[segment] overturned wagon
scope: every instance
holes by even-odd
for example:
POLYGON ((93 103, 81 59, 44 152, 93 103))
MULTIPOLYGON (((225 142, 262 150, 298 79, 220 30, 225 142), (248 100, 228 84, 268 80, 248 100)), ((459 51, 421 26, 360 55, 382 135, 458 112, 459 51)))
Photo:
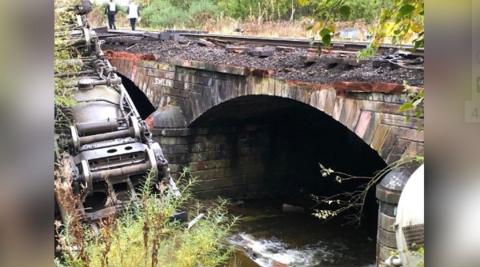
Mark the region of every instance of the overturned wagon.
MULTIPOLYGON (((153 175, 152 183, 160 184, 160 189, 169 189, 176 190, 175 185, 170 175, 167 162, 158 143, 153 141, 145 123, 141 118, 115 70, 104 56, 95 32, 91 30, 84 14, 77 9, 76 21, 71 27, 68 32, 73 47, 79 59, 67 63, 76 66, 78 71, 71 73, 56 73, 58 79, 68 79, 68 86, 75 103, 69 113, 72 124, 67 128, 57 130, 59 147, 65 151, 62 156, 66 162, 67 176, 70 176, 73 190, 80 200, 76 208, 83 221, 93 224, 101 219, 111 215, 125 207, 126 203, 136 198, 136 191, 144 182, 147 174, 153 175)), ((65 204, 60 202, 57 195, 56 202, 59 213, 64 220, 66 215, 65 204)))

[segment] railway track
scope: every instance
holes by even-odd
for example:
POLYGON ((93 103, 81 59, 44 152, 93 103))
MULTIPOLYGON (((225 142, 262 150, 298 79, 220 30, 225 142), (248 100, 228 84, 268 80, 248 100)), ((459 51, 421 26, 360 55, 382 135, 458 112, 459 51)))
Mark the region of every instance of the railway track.
MULTIPOLYGON (((161 35, 166 33, 172 35, 182 36, 192 39, 209 39, 227 43, 238 44, 252 44, 264 46, 277 46, 303 48, 307 49, 317 47, 322 44, 319 40, 312 40, 304 38, 286 38, 234 35, 214 34, 200 31, 176 30, 168 30, 164 32, 135 31, 115 30, 108 30, 104 28, 97 28, 96 30, 100 38, 124 36, 133 36, 142 37, 146 36, 160 39, 161 35)), ((335 41, 332 44, 332 50, 349 51, 356 52, 368 47, 369 42, 335 41)), ((414 47, 410 45, 404 45, 382 44, 379 48, 380 53, 392 53, 401 50, 409 51, 414 55, 419 56, 423 56, 424 52, 423 48, 414 49, 414 47)))

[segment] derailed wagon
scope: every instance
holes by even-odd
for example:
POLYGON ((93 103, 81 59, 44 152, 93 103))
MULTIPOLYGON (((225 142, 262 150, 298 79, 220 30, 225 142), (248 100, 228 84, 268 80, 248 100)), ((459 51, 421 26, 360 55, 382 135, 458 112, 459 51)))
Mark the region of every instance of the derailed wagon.
MULTIPOLYGON (((175 183, 170 175, 168 164, 158 143, 154 141, 145 123, 141 118, 121 80, 101 50, 101 44, 94 31, 90 29, 86 17, 89 9, 80 5, 74 8, 76 19, 68 30, 72 45, 78 53, 78 58, 68 63, 76 66, 78 71, 74 73, 56 73, 57 78, 73 77, 68 86, 75 103, 71 109, 70 115, 72 124, 60 134, 56 141, 67 153, 62 156, 67 164, 73 190, 81 200, 75 208, 83 221, 94 226, 102 219, 113 215, 135 199, 138 189, 144 184, 146 175, 151 175, 152 186, 157 185, 157 190, 170 190, 178 194, 175 183)), ((60 215, 65 221, 66 209, 57 196, 56 203, 60 215)))

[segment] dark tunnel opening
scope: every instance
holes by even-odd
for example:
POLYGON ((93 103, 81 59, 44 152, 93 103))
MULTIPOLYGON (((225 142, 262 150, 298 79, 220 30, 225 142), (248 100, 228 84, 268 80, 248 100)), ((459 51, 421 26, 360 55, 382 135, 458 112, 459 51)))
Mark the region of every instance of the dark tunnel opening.
POLYGON ((155 111, 155 107, 153 105, 142 91, 142 90, 135 85, 135 83, 126 77, 119 73, 117 73, 122 80, 123 85, 127 91, 142 119, 146 119, 149 115, 155 111))
MULTIPOLYGON (((244 183, 259 183, 268 196, 275 198, 289 199, 289 201, 312 201, 312 195, 331 195, 346 191, 353 191, 361 183, 337 183, 334 177, 322 177, 319 163, 334 170, 359 176, 374 176, 375 172, 385 168, 386 164, 381 157, 353 132, 326 114, 306 104, 290 99, 272 96, 258 95, 240 97, 230 100, 210 109, 192 123, 191 128, 208 128, 210 132, 220 132, 224 128, 234 127, 236 131, 224 134, 226 157, 230 159, 229 174, 233 177, 242 177, 244 183), (255 171, 259 164, 263 166, 259 171, 255 171)), ((376 228, 377 206, 373 188, 368 195, 364 222, 371 234, 376 228)), ((214 141, 219 138, 212 133, 209 138, 214 141)), ((246 186, 244 191, 248 191, 250 187, 246 186)))

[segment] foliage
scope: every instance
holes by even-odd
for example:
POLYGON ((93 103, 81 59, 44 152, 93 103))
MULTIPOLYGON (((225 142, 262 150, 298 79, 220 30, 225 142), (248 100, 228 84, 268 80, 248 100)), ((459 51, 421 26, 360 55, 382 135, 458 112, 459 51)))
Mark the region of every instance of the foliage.
MULTIPOLYGON (((89 228, 85 228, 81 231, 72 231, 72 220, 67 220, 61 229, 61 224, 57 222, 57 228, 62 255, 56 262, 62 262, 67 266, 170 266, 175 267, 208 266, 215 267, 223 264, 229 259, 232 248, 224 242, 236 220, 227 215, 224 201, 220 201, 206 211, 203 218, 190 228, 186 228, 180 223, 170 219, 174 213, 192 199, 190 191, 195 179, 187 179, 187 174, 183 173, 178 184, 181 191, 181 197, 177 197, 168 192, 158 193, 151 188, 152 175, 147 175, 145 182, 140 191, 137 201, 130 203, 125 211, 102 221, 100 231, 96 232, 89 228)), ((198 203, 191 211, 192 215, 197 215, 204 210, 198 203)))
POLYGON ((415 254, 421 258, 419 262, 417 263, 416 267, 424 267, 425 265, 424 260, 425 254, 424 247, 422 246, 420 247, 419 247, 415 253, 415 254))
POLYGON ((423 118, 424 116, 424 105, 423 107, 424 101, 424 88, 416 89, 418 88, 413 88, 405 84, 406 89, 405 90, 407 94, 407 101, 403 104, 400 106, 399 111, 402 112, 410 112, 408 111, 414 112, 415 116, 419 118, 423 118))
POLYGON ((413 163, 423 163, 423 157, 405 157, 389 165, 376 173, 373 177, 359 176, 336 171, 320 164, 322 178, 330 179, 332 176, 337 183, 343 183, 353 181, 365 180, 366 182, 359 186, 353 192, 344 192, 329 196, 313 196, 314 199, 321 208, 315 210, 313 215, 322 220, 328 220, 342 214, 348 219, 348 224, 353 224, 360 225, 368 192, 388 173, 392 170, 413 163), (326 206, 327 208, 322 208, 326 206))
POLYGON ((299 0, 301 5, 313 8, 315 17, 315 22, 308 27, 321 38, 323 45, 327 47, 331 45, 331 40, 335 33, 335 21, 356 18, 360 16, 368 20, 372 19, 379 13, 378 24, 373 34, 373 38, 367 50, 358 55, 363 58, 373 55, 373 53, 386 38, 391 38, 393 43, 403 43, 409 41, 413 38, 413 42, 416 48, 424 46, 424 4, 423 0, 399 0, 383 1, 323 0, 318 1, 310 0, 299 0))
POLYGON ((341 21, 362 19, 367 21, 371 21, 379 11, 381 4, 385 1, 371 0, 322 0, 318 1, 310 0, 300 0, 299 2, 301 6, 312 8, 315 20, 307 29, 312 31, 314 34, 318 34, 321 39, 324 46, 330 46, 332 38, 335 34, 336 30, 335 26, 335 22, 340 20, 341 21))
POLYGON ((391 0, 345 0, 345 6, 348 6, 350 10, 350 15, 346 18, 342 18, 340 19, 355 20, 359 19, 367 21, 365 22, 370 22, 376 18, 382 6, 393 1, 391 0))
POLYGON ((189 7, 188 12, 190 19, 190 23, 194 25, 202 24, 202 25, 206 23, 208 21, 217 17, 219 10, 218 6, 214 4, 214 2, 210 0, 198 0, 193 2, 192 2, 189 7))
POLYGON ((69 84, 73 81, 73 77, 80 69, 74 64, 70 64, 75 58, 78 53, 72 45, 71 45, 73 41, 69 34, 74 21, 74 13, 69 9, 75 1, 69 0, 57 1, 54 15, 55 17, 54 31, 55 29, 54 48, 54 71, 56 75, 67 74, 62 77, 56 76, 54 80, 54 94, 55 116, 55 129, 57 130, 70 125, 70 119, 68 115, 68 109, 75 104, 69 84))
POLYGON ((218 0, 217 3, 221 10, 226 16, 238 19, 252 19, 256 18, 258 21, 271 20, 278 19, 276 20, 289 19, 298 7, 298 0, 250 0, 218 0))
POLYGON ((168 0, 152 0, 150 4, 142 10, 142 15, 141 13, 143 23, 151 27, 165 27, 182 26, 188 21, 189 17, 186 10, 174 5, 168 0))
MULTIPOLYGON (((314 0, 197 0, 193 1, 181 0, 145 0, 141 2, 144 7, 142 11, 143 23, 148 27, 162 27, 183 26, 191 18, 190 22, 195 22, 195 25, 206 23, 209 20, 215 19, 218 15, 234 19, 263 21, 284 20, 292 20, 295 18, 308 17, 312 17, 323 20, 327 17, 336 20, 355 20, 359 19, 370 21, 376 17, 380 10, 381 4, 386 1, 376 0, 322 0, 318 1, 314 0), (336 2, 341 2, 342 4, 338 11, 332 8, 336 2), (161 19, 166 16, 170 19, 161 19), (196 21, 199 16, 201 21, 196 21)), ((390 2, 393 0, 389 0, 385 2, 390 2)))
POLYGON ((378 26, 374 33, 374 37, 371 43, 371 47, 378 47, 385 38, 392 38, 392 43, 404 43, 414 38, 413 41, 415 48, 424 47, 424 0, 396 0, 390 5, 382 8, 379 20, 378 26))

